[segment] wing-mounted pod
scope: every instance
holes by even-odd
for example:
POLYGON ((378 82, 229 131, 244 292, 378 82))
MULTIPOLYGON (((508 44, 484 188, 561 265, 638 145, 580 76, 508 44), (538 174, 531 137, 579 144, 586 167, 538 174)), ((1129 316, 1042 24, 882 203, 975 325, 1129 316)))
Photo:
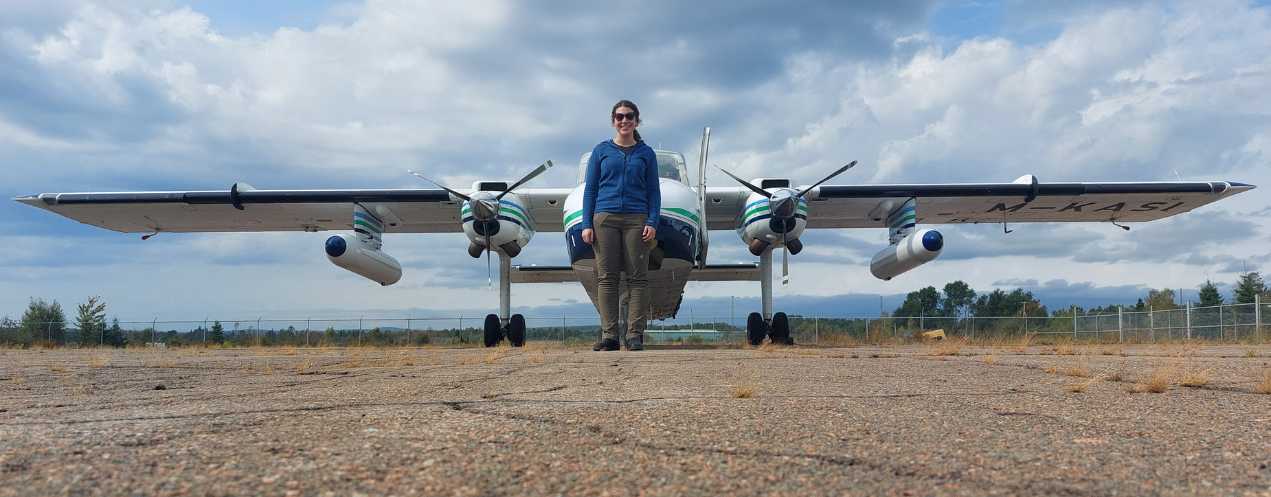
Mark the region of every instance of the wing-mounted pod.
POLYGON ((943 236, 935 229, 917 229, 915 200, 910 198, 887 215, 889 231, 889 246, 878 253, 872 258, 870 268, 872 274, 879 279, 888 280, 915 268, 938 257, 943 248, 943 236))
POLYGON ((391 285, 400 280, 402 273, 400 263, 394 258, 382 252, 382 236, 385 221, 360 204, 354 204, 353 221, 353 234, 340 234, 329 237, 325 243, 325 251, 330 261, 336 265, 385 286, 391 285))

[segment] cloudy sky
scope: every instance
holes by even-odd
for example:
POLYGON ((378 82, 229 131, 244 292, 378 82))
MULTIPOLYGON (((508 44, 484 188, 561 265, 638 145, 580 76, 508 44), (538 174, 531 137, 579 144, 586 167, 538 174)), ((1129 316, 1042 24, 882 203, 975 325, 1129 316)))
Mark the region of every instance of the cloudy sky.
MULTIPOLYGON (((657 1, 600 6, 597 2, 465 2, 167 1, 105 2, 9 0, 0 7, 0 192, 9 197, 45 192, 225 189, 238 180, 263 188, 426 188, 404 170, 425 170, 456 186, 484 179, 513 179, 546 158, 561 163, 534 186, 572 186, 578 155, 609 136, 608 110, 619 97, 640 103, 646 140, 695 158, 701 126, 713 127, 713 161, 747 176, 787 176, 806 184, 850 159, 861 163, 834 183, 1009 181, 1028 172, 1045 181, 1231 180, 1271 186, 1271 8, 1261 2, 1017 2, 1011 1, 729 2, 709 7, 657 1)), ((122 319, 327 315, 443 314, 494 310, 498 293, 487 285, 485 262, 469 259, 461 235, 388 235, 386 249, 407 268, 402 282, 386 289, 330 265, 320 248, 327 234, 165 234, 150 240, 93 228, 12 202, 0 204, 0 315, 19 316, 31 296, 73 304, 99 294, 122 319)), ((792 285, 776 289, 778 311, 818 301, 818 312, 867 312, 880 297, 890 309, 904 292, 961 278, 977 289, 1028 287, 1061 306, 1081 298, 1132 302, 1149 287, 1194 289, 1206 279, 1229 284, 1241 270, 1271 270, 1271 203, 1262 189, 1177 217, 1123 231, 1107 225, 1020 225, 1008 236, 997 226, 946 226, 947 250, 940 260, 886 283, 869 276, 867 259, 886 244, 883 230, 816 233, 792 265, 792 285)), ((514 288, 514 305, 527 314, 585 310, 586 295, 576 284, 514 288)), ((691 285, 686 306, 707 309, 734 295, 754 307, 755 283, 691 285)), ((560 234, 541 234, 517 262, 562 265, 567 262, 560 234)), ((710 254, 719 263, 750 260, 733 233, 716 232, 710 254)), ((727 184, 724 175, 712 171, 710 184, 727 184)))

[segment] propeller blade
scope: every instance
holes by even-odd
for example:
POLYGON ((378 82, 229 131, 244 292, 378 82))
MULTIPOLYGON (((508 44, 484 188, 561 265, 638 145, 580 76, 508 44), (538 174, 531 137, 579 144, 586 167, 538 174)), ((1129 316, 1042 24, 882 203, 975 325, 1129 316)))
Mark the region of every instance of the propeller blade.
POLYGON ((734 175, 728 171, 716 165, 714 166, 728 176, 741 184, 750 190, 767 198, 771 198, 773 195, 765 190, 754 185, 734 175))
POLYGON ((829 180, 853 167, 858 163, 854 160, 817 182, 801 191, 797 195, 797 197, 802 197, 814 188, 829 180))
POLYGON ((471 198, 467 195, 447 187, 440 183, 426 177, 419 173, 412 170, 408 170, 408 173, 435 185, 440 188, 461 199, 467 201, 471 201, 471 198))
POLYGON ((548 160, 536 168, 521 179, 506 189, 506 190, 495 197, 496 200, 500 200, 506 195, 518 187, 536 177, 548 169, 553 166, 552 160, 548 160))
POLYGON ((789 284, 789 268, 788 264, 789 254, 789 250, 786 241, 786 232, 782 232, 782 237, 783 254, 782 263, 782 283, 784 287, 789 284))
POLYGON ((490 242, 490 236, 484 236, 486 252, 487 266, 488 288, 492 288, 492 274, 490 242))

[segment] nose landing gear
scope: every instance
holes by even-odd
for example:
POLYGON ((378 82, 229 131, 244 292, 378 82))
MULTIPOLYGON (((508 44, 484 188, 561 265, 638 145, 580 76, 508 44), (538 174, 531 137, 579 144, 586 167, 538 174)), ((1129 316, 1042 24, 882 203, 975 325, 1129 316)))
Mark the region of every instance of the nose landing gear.
POLYGON ((790 331, 788 316, 782 312, 772 313, 772 269, 771 265, 772 251, 769 246, 760 253, 760 273, 762 313, 749 313, 747 321, 747 341, 752 346, 760 346, 766 336, 772 343, 782 345, 794 345, 790 331))

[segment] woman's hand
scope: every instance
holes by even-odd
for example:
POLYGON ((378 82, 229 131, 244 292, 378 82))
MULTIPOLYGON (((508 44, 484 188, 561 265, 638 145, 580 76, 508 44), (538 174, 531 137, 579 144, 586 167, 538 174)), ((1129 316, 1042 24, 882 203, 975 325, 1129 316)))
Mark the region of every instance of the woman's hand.
POLYGON ((648 242, 654 239, 656 235, 656 230, 651 226, 646 225, 643 229, 642 236, 642 241, 648 242))
POLYGON ((584 242, 588 244, 594 244, 594 231, 590 228, 586 228, 581 232, 581 237, 584 242))

